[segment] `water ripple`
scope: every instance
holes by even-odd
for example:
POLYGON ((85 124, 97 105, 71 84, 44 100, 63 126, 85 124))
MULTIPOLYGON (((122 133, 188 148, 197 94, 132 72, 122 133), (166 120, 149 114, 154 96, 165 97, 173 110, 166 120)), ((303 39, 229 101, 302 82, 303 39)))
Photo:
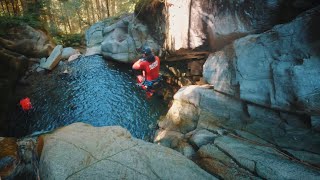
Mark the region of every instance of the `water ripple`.
POLYGON ((26 90, 26 96, 30 97, 34 107, 33 111, 26 116, 12 116, 17 124, 27 122, 29 126, 16 126, 13 134, 17 136, 21 135, 32 134, 33 132, 46 131, 76 122, 83 122, 88 123, 94 126, 119 125, 126 128, 136 137, 143 138, 152 136, 155 131, 148 126, 155 124, 160 115, 164 114, 166 110, 166 106, 163 101, 155 97, 151 99, 145 99, 145 93, 141 89, 135 86, 135 78, 130 72, 130 66, 106 61, 99 56, 91 56, 82 58, 67 65, 58 67, 49 74, 40 76, 35 75, 30 77, 34 84, 26 90), (70 74, 63 74, 64 69, 68 68, 70 74))

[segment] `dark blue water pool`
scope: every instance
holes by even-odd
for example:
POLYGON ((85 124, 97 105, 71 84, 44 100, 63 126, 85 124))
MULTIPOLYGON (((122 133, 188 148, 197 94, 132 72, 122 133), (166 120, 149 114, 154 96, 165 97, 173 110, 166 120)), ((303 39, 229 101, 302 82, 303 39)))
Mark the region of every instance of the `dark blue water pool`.
POLYGON ((33 84, 25 88, 24 92, 32 101, 34 108, 31 112, 27 114, 18 109, 12 116, 12 125, 11 132, 16 136, 23 136, 44 131, 48 131, 76 122, 82 122, 90 124, 94 126, 102 126, 119 125, 129 130, 133 136, 143 139, 152 136, 154 132, 158 118, 166 112, 167 105, 158 97, 154 97, 147 99, 144 91, 135 85, 135 77, 131 71, 131 67, 127 65, 106 61, 100 56, 92 56, 81 58, 68 64, 59 66, 51 72, 43 75, 37 74, 33 74, 28 78, 33 84), (62 73, 68 68, 69 75, 62 73))

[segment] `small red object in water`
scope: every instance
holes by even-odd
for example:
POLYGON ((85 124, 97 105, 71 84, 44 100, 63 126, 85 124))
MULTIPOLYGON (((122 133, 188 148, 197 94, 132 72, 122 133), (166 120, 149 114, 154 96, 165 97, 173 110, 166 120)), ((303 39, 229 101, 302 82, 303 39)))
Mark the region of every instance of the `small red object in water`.
POLYGON ((153 96, 153 92, 151 92, 147 91, 146 94, 146 95, 147 98, 151 98, 153 96))
POLYGON ((28 98, 25 98, 21 100, 20 99, 20 104, 23 110, 26 111, 30 111, 28 110, 32 109, 32 105, 30 99, 31 98, 26 97, 28 98))

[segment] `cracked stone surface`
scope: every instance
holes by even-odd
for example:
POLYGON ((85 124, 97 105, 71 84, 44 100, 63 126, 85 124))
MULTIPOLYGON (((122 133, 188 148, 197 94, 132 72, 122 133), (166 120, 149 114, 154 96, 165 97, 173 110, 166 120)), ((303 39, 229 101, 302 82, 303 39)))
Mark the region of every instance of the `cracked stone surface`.
POLYGON ((44 142, 40 162, 40 173, 41 179, 134 179, 215 179, 215 177, 207 173, 186 157, 171 149, 158 145, 146 142, 132 137, 128 131, 118 126, 110 127, 95 127, 81 123, 76 123, 56 130, 50 134, 42 136, 44 142))
POLYGON ((246 142, 232 137, 224 136, 215 140, 215 145, 221 149, 227 154, 233 158, 236 162, 246 169, 264 178, 269 179, 317 179, 320 177, 320 173, 319 169, 310 168, 302 163, 297 162, 290 160, 287 156, 276 149, 271 147, 266 146, 262 146, 252 143, 246 142))
MULTIPOLYGON (((193 106, 197 108, 196 112, 199 112, 199 116, 196 129, 186 133, 181 131, 179 127, 172 126, 176 119, 180 119, 182 124, 186 123, 192 117, 187 117, 187 114, 176 114, 175 119, 166 118, 166 123, 162 124, 161 129, 161 133, 156 134, 155 141, 165 146, 170 147, 179 151, 173 144, 180 144, 175 142, 187 142, 194 145, 192 137, 200 129, 207 130, 218 136, 200 145, 199 150, 195 147, 197 163, 208 172, 224 179, 246 178, 245 177, 275 179, 298 179, 304 176, 314 178, 320 175, 318 170, 313 170, 319 163, 318 159, 320 150, 319 147, 320 142, 319 133, 314 132, 310 127, 303 123, 303 118, 296 115, 284 113, 278 113, 273 110, 260 107, 253 104, 249 105, 244 105, 241 101, 208 88, 204 86, 189 86, 182 89, 175 95, 173 103, 186 104, 191 104, 186 107, 193 106), (279 150, 288 156, 311 165, 310 167, 290 160, 277 151, 279 150), (242 137, 240 140, 224 137, 230 133, 242 137), (220 157, 230 157, 222 160, 218 159, 220 157), (255 146, 246 142, 255 142, 255 146), (277 147, 277 150, 267 147, 277 147), (296 170, 295 175, 290 175, 296 170), (215 152, 214 148, 219 148, 215 152), (236 175, 241 173, 241 177, 236 175), (212 144, 207 146, 204 144, 212 144)), ((169 113, 176 112, 168 110, 167 117, 172 117, 169 113)))
POLYGON ((248 171, 238 166, 234 160, 222 151, 218 149, 218 147, 213 144, 209 144, 201 147, 197 153, 197 164, 198 164, 204 169, 213 174, 217 174, 223 179, 261 179, 248 171))
POLYGON ((247 101, 267 107, 289 111, 301 111, 309 115, 319 114, 320 86, 320 82, 318 78, 320 74, 319 45, 320 43, 318 34, 320 27, 316 21, 320 15, 319 6, 300 15, 290 23, 278 25, 264 33, 251 35, 238 39, 220 51, 210 55, 204 66, 204 70, 203 74, 206 81, 214 86, 216 90, 235 96, 239 94, 241 99, 247 101))

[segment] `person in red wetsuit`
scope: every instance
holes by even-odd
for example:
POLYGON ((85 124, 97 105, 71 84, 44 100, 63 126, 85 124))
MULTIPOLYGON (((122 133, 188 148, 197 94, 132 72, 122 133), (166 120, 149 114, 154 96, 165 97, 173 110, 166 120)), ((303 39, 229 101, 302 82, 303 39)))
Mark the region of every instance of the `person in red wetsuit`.
POLYGON ((142 70, 142 75, 137 76, 137 80, 139 85, 148 92, 152 92, 153 91, 152 89, 153 85, 159 81, 160 79, 159 73, 160 67, 160 61, 159 57, 154 55, 149 47, 145 47, 142 51, 143 57, 133 64, 132 68, 135 70, 142 70))

